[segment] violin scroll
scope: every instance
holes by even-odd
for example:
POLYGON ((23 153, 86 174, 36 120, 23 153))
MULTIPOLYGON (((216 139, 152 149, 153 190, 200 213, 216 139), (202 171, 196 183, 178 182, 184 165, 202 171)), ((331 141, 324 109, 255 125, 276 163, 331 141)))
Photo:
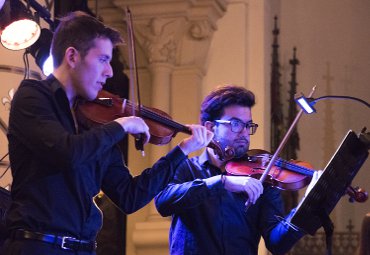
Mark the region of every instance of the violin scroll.
POLYGON ((368 192, 359 187, 352 188, 354 187, 349 186, 346 191, 346 195, 347 194, 350 196, 349 201, 352 202, 357 202, 362 203, 366 201, 367 201, 368 197, 368 192))
POLYGON ((233 159, 235 156, 235 151, 232 147, 228 146, 223 150, 220 145, 218 141, 212 140, 208 146, 206 147, 212 148, 215 154, 219 159, 223 161, 227 161, 233 159))

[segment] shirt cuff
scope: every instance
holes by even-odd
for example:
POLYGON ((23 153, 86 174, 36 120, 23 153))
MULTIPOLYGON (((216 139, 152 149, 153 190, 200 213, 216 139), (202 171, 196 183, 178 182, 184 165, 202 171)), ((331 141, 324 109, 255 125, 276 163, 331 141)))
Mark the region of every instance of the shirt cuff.
POLYGON ((222 182, 222 175, 216 175, 218 176, 209 177, 211 178, 204 179, 204 181, 209 190, 213 191, 218 192, 222 191, 224 189, 223 186, 224 186, 222 182))
POLYGON ((110 134, 113 139, 117 142, 121 141, 125 136, 126 134, 126 132, 122 126, 118 123, 114 121, 112 121, 104 125, 104 129, 110 134))
POLYGON ((172 165, 175 167, 177 167, 183 160, 188 158, 183 152, 179 146, 178 145, 170 151, 165 157, 167 160, 171 162, 171 166, 172 165))

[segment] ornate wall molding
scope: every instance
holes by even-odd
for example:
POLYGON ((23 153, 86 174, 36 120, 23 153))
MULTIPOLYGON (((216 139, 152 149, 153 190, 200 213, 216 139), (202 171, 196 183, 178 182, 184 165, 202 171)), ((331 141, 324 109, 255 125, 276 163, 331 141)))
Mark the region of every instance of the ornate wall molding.
POLYGON ((176 53, 178 49, 179 43, 184 25, 184 20, 178 18, 170 19, 166 19, 154 17, 149 20, 148 24, 142 24, 135 26, 136 30, 136 38, 140 43, 143 49, 149 64, 156 63, 168 63, 175 64, 176 58, 176 53))
MULTIPOLYGON (((173 63, 177 66, 185 65, 195 65, 203 69, 212 35, 217 28, 216 21, 223 16, 226 10, 226 1, 222 0, 200 0, 196 1, 184 0, 175 0, 171 1, 155 0, 150 1, 138 0, 114 0, 113 5, 119 7, 123 12, 128 5, 133 15, 133 20, 136 38, 138 46, 138 55, 142 49, 146 63, 161 62, 168 62, 173 63)), ((143 62, 137 64, 142 67, 143 62)), ((138 60, 143 59, 139 55, 138 60)))

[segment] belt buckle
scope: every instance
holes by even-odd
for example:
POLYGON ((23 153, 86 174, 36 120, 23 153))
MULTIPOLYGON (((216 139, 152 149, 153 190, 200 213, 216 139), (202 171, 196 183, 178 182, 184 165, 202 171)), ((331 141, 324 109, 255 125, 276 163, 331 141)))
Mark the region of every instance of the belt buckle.
POLYGON ((76 241, 77 239, 72 237, 64 236, 62 238, 61 248, 65 250, 73 250, 70 248, 65 246, 67 240, 76 241))

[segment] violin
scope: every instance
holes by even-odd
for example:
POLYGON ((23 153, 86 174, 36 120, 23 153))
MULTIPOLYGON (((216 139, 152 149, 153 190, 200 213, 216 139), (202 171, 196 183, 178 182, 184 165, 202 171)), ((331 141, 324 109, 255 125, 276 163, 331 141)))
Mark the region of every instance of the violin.
MULTIPOLYGON (((310 163, 302 161, 288 161, 277 157, 265 181, 267 184, 282 190, 289 190, 293 191, 303 188, 309 184, 315 171, 310 163)), ((263 150, 255 149, 253 150, 249 150, 246 156, 239 159, 234 159, 226 163, 225 168, 228 175, 247 176, 259 179, 263 174, 271 158, 271 154, 263 150)), ((365 202, 368 197, 368 193, 359 187, 354 188, 349 186, 345 192, 350 196, 350 202, 365 202)))
MULTIPOLYGON (((190 135, 192 133, 190 128, 172 120, 170 115, 158 109, 144 106, 140 106, 140 111, 138 114, 138 107, 127 99, 123 99, 116 95, 102 89, 95 100, 91 101, 81 101, 76 104, 75 111, 77 119, 80 125, 89 128, 93 126, 101 125, 109 122, 121 117, 133 116, 133 112, 140 116, 148 126, 151 137, 150 138, 149 143, 156 145, 163 145, 168 144, 177 133, 180 132, 190 135)), ((217 141, 211 141, 208 147, 212 148, 221 159, 230 158, 228 154, 233 153, 227 149, 223 152, 217 141)))

